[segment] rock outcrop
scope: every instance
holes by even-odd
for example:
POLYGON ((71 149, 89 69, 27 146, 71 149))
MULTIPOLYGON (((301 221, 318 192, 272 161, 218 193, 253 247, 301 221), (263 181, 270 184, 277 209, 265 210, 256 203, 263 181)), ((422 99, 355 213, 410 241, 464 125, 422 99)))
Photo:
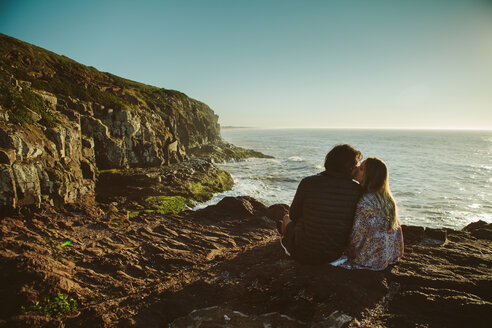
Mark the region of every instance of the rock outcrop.
POLYGON ((234 182, 230 174, 223 170, 218 168, 209 160, 194 158, 187 161, 166 166, 151 168, 115 169, 100 171, 96 191, 96 200, 106 203, 117 203, 120 208, 131 211, 133 216, 142 211, 158 211, 164 214, 168 212, 179 212, 198 203, 211 199, 214 193, 228 190, 232 188, 234 182))
POLYGON ((93 197, 95 188, 95 179, 97 170, 94 159, 94 147, 89 143, 83 143, 80 126, 71 121, 66 121, 65 124, 47 128, 43 131, 36 127, 23 128, 0 121, 0 155, 1 159, 0 170, 0 208, 12 208, 30 205, 39 206, 42 202, 54 205, 83 201, 85 197, 93 197))
POLYGON ((261 158, 273 158, 273 157, 254 150, 241 148, 226 142, 217 142, 213 144, 207 144, 191 148, 187 152, 193 156, 211 158, 216 162, 235 161, 250 157, 261 158))
POLYGON ((492 310, 492 254, 491 225, 484 222, 473 223, 461 231, 404 226, 405 254, 398 264, 383 271, 347 270, 329 265, 313 266, 298 264, 286 256, 281 249, 275 223, 268 215, 278 218, 289 208, 283 204, 268 208, 250 197, 224 198, 216 205, 200 210, 164 215, 143 212, 134 217, 113 215, 110 208, 100 208, 89 203, 67 207, 63 213, 47 208, 25 217, 13 216, 0 220, 0 326, 11 327, 39 326, 54 327, 371 327, 489 327, 492 310), (77 300, 78 306, 62 318, 57 315, 50 317, 35 311, 22 311, 21 306, 27 308, 46 297, 51 299, 57 291, 77 300))
MULTIPOLYGON (((221 140, 218 118, 208 106, 177 91, 163 89, 124 79, 80 64, 70 59, 4 35, 0 35, 0 211, 26 206, 39 206, 43 201, 54 205, 72 203, 94 197, 97 173, 101 170, 163 167, 189 159, 196 149, 233 148, 221 140)), ((258 155, 260 153, 242 152, 237 148, 234 157, 221 156, 221 160, 258 155)), ((200 155, 208 155, 202 151, 200 155)))

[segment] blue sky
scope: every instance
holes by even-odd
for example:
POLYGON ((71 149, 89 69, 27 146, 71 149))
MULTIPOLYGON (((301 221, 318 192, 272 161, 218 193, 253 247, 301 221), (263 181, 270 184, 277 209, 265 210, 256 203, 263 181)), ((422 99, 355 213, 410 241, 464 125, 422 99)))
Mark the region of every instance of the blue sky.
POLYGON ((148 84, 181 91, 208 104, 219 116, 221 125, 269 127, 479 128, 492 129, 492 1, 480 0, 346 1, 254 1, 124 1, 50 1, 0 0, 0 32, 64 55, 103 71, 148 84))

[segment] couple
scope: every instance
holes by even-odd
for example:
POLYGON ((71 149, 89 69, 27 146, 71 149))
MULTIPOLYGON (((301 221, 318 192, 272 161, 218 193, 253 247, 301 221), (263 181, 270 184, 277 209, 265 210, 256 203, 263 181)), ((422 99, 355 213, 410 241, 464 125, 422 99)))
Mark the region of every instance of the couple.
POLYGON ((304 263, 317 264, 334 261, 342 257, 342 261, 337 261, 332 265, 340 265, 346 268, 381 270, 394 263, 403 255, 403 237, 396 211, 396 205, 389 188, 387 167, 383 161, 377 158, 370 157, 357 166, 362 157, 361 153, 349 145, 337 145, 325 156, 325 172, 305 178, 300 182, 288 214, 284 216, 281 228, 282 244, 287 254, 304 263))

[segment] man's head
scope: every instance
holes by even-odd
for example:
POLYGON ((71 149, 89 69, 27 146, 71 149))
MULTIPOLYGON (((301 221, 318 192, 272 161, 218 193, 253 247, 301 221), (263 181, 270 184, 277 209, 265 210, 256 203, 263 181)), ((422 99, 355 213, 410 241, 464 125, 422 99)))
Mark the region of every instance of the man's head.
POLYGON ((362 159, 361 153, 348 144, 342 144, 334 147, 326 156, 324 165, 326 170, 337 172, 343 174, 344 177, 351 179, 358 162, 362 159))

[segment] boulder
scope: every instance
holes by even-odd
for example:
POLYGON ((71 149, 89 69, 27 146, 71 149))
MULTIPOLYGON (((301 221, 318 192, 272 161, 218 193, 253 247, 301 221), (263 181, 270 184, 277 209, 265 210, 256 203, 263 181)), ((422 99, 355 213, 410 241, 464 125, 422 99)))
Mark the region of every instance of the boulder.
POLYGON ((463 231, 468 232, 473 236, 480 239, 492 240, 492 224, 486 222, 481 220, 475 222, 473 222, 468 225, 462 229, 463 231))

